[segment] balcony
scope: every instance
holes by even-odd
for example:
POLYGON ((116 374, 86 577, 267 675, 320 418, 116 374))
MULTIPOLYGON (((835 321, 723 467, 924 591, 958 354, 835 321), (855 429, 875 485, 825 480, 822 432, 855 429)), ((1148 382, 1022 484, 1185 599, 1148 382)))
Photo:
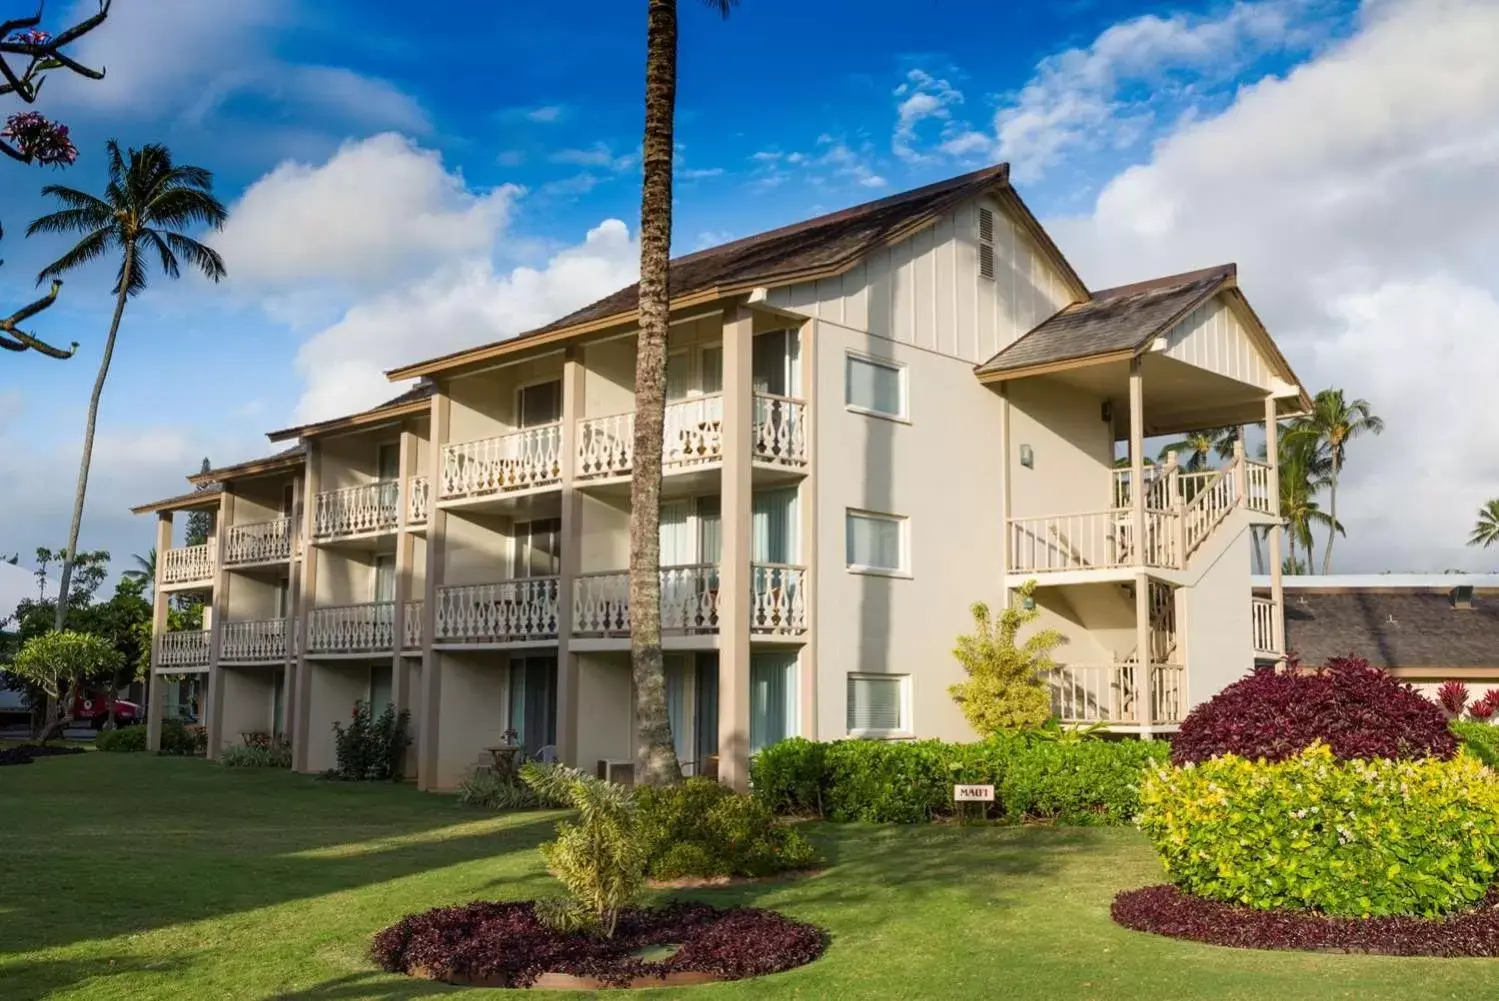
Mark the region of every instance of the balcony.
POLYGON ((429 519, 431 504, 431 489, 429 476, 413 476, 407 482, 407 521, 409 525, 425 525, 429 519))
POLYGON ((1275 611, 1273 600, 1267 598, 1251 597, 1251 603, 1253 647, 1256 658, 1279 658, 1276 642, 1274 625, 1275 611))
POLYGON ((442 500, 474 498, 535 489, 561 483, 561 424, 553 423, 494 437, 443 446, 440 494, 442 500))
POLYGON ((434 643, 441 645, 482 645, 556 639, 558 634, 558 577, 537 577, 480 585, 442 587, 438 589, 435 622, 434 643))
POLYGON ((208 630, 187 630, 163 633, 159 637, 156 664, 157 669, 171 669, 198 668, 206 670, 209 664, 210 636, 208 630))
POLYGON ((164 587, 211 583, 217 567, 217 547, 215 539, 204 544, 168 549, 161 555, 161 583, 164 587))
POLYGON ((424 601, 419 600, 406 603, 403 618, 403 650, 409 651, 421 649, 423 638, 423 623, 424 601))
POLYGON ((1179 665, 1153 664, 1149 665, 1150 685, 1149 712, 1145 711, 1146 700, 1141 690, 1140 666, 1136 662, 1106 665, 1065 665, 1056 667, 1048 676, 1053 712, 1064 724, 1176 725, 1183 716, 1184 669, 1179 665))
MULTIPOLYGON (((719 461, 723 458, 723 395, 711 394, 669 403, 665 410, 663 426, 663 470, 668 472, 719 461)), ((801 400, 756 393, 751 433, 753 461, 788 468, 803 468, 806 464, 805 405, 801 400)), ((631 412, 612 416, 582 419, 579 423, 575 474, 581 480, 604 479, 629 475, 632 470, 635 414, 631 412)))
POLYGON ((325 540, 375 535, 396 531, 399 521, 400 483, 396 481, 380 481, 359 486, 318 493, 315 499, 314 514, 314 537, 319 540, 325 540))
POLYGON ((221 663, 281 663, 287 659, 290 645, 290 655, 296 655, 296 621, 283 618, 227 622, 222 627, 219 659, 221 663))
POLYGON ((229 566, 238 566, 288 561, 292 556, 294 534, 291 518, 284 517, 268 521, 231 526, 225 532, 224 565, 229 566))
MULTIPOLYGON (((661 627, 663 635, 701 635, 719 632, 720 569, 716 564, 662 567, 661 571, 661 627)), ((750 633, 768 636, 797 636, 805 632, 805 567, 756 563, 751 569, 750 633)), ((593 637, 629 637, 628 571, 581 574, 575 581, 573 599, 573 635, 593 637)))
MULTIPOLYGON (((397 635, 396 607, 393 600, 321 607, 311 610, 308 620, 307 653, 311 655, 356 655, 390 653, 397 635)), ((401 616, 399 633, 404 649, 418 648, 421 643, 422 602, 408 602, 401 616)))
POLYGON ((1199 473, 1183 473, 1172 464, 1148 470, 1145 482, 1144 538, 1135 544, 1130 470, 1114 470, 1112 489, 1115 506, 1101 511, 1009 519, 1010 572, 1027 574, 1136 567, 1184 570, 1195 552, 1234 509, 1241 507, 1271 517, 1275 509, 1270 489, 1271 467, 1239 457, 1228 467, 1199 473))

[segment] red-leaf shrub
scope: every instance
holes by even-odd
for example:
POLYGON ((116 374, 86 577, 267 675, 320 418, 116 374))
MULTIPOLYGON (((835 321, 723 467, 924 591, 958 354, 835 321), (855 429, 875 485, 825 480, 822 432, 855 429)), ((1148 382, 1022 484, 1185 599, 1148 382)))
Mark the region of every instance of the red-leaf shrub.
POLYGON ((85 749, 77 746, 55 745, 40 745, 30 744, 0 749, 0 766, 31 764, 34 759, 41 757, 70 755, 86 753, 85 749))
POLYGON ((1195 897, 1174 886, 1165 884, 1122 892, 1115 897, 1110 911, 1114 921, 1124 927, 1174 938, 1236 948, 1350 952, 1400 956, 1474 957, 1499 955, 1499 892, 1492 891, 1482 906, 1442 919, 1404 917, 1334 918, 1307 911, 1261 910, 1195 897))
POLYGON ((475 902, 468 905, 436 909, 406 918, 376 935, 371 952, 376 963, 388 972, 422 973, 440 979, 469 979, 526 988, 547 972, 597 978, 608 985, 625 986, 636 978, 687 972, 706 973, 727 981, 776 973, 812 962, 821 955, 827 942, 822 930, 768 911, 749 908, 718 909, 700 903, 679 903, 657 909, 625 909, 612 939, 555 931, 540 922, 531 903, 475 902), (680 946, 672 956, 655 962, 633 955, 646 948, 670 944, 680 946))
POLYGON ((1494 707, 1496 711, 1499 711, 1499 688, 1490 688, 1485 693, 1481 700, 1488 702, 1490 706, 1494 707))
POLYGON ((1495 702, 1486 696, 1469 705, 1468 711, 1470 718, 1481 721, 1487 721, 1494 715, 1496 708, 1495 702))
POLYGON ((1461 717, 1469 698, 1469 691, 1466 685, 1458 681, 1450 680, 1441 685, 1437 690, 1437 701, 1448 714, 1453 717, 1461 717))
POLYGON ((1230 753, 1250 759, 1284 760, 1320 740, 1339 758, 1449 759, 1456 754, 1460 741, 1450 732, 1444 712, 1416 691, 1358 658, 1335 658, 1320 669, 1278 673, 1259 672, 1233 684, 1189 713, 1172 742, 1172 762, 1180 765, 1230 753))

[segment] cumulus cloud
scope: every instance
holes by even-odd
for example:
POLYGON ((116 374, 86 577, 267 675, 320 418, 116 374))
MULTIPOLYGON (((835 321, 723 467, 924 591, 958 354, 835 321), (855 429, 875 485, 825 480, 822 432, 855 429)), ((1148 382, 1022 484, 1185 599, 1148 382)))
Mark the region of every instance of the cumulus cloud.
POLYGON ((1223 113, 1185 124, 1158 144, 1150 161, 1125 171, 1104 188, 1090 217, 1048 224, 1088 280, 1097 287, 1229 260, 1239 261, 1241 284, 1309 388, 1338 387, 1370 401, 1390 430, 1352 446, 1338 512, 1348 531, 1335 570, 1489 568, 1491 561, 1462 545, 1480 502, 1499 493, 1499 462, 1480 445, 1499 434, 1499 414, 1484 407, 1499 374, 1499 271, 1492 252, 1492 234, 1499 229, 1499 202, 1492 197, 1492 179, 1499 170, 1499 64, 1490 57, 1499 45, 1499 7, 1486 0, 1375 0, 1366 4, 1354 35, 1288 73, 1243 89, 1223 113))
POLYGON ((397 134, 387 133, 343 145, 327 162, 319 165, 285 162, 251 185, 233 208, 227 225, 213 242, 232 265, 231 280, 242 286, 274 290, 292 289, 331 280, 361 285, 383 283, 459 255, 487 252, 508 221, 511 205, 522 189, 509 184, 484 192, 470 191, 459 174, 446 170, 438 153, 420 148, 397 134))
POLYGON ((922 69, 916 68, 908 71, 906 79, 893 93, 900 99, 897 105, 897 119, 892 139, 892 149, 896 156, 908 162, 917 162, 927 158, 917 150, 918 129, 925 120, 932 119, 945 122, 951 120, 951 106, 962 103, 964 95, 945 79, 938 78, 922 69))

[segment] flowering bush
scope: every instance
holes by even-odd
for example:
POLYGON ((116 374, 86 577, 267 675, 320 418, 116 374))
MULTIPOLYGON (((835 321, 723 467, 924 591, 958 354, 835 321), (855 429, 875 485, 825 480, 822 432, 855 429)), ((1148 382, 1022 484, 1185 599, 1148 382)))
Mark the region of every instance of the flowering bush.
POLYGON ((748 908, 721 910, 699 903, 680 903, 659 909, 628 909, 621 913, 616 935, 608 939, 580 933, 555 931, 538 918, 534 904, 476 902, 465 906, 441 908, 406 918, 376 935, 372 950, 374 961, 386 971, 422 975, 455 982, 483 982, 493 986, 528 987, 547 972, 593 977, 610 986, 628 986, 634 980, 696 971, 727 981, 781 972, 814 961, 825 950, 825 936, 818 928, 766 911, 748 908), (633 954, 665 943, 680 946, 669 958, 652 961, 633 954))
POLYGON ((1226 947, 1347 952, 1402 956, 1479 957, 1499 955, 1499 894, 1491 893, 1483 906, 1440 920, 1398 916, 1363 919, 1330 917, 1310 912, 1262 911, 1192 896, 1171 885, 1159 885, 1118 893, 1110 910, 1116 923, 1135 930, 1226 947))
POLYGON ((393 704, 388 704, 378 716, 373 715, 369 704, 361 700, 355 702, 347 728, 337 721, 333 723, 337 768, 328 776, 349 781, 399 781, 402 777, 405 751, 411 740, 409 734, 410 712, 405 710, 397 712, 393 704))
POLYGON ((1188 714, 1172 743, 1172 760, 1178 764, 1201 762, 1223 753, 1274 762, 1286 759, 1321 741, 1336 758, 1447 759, 1456 754, 1458 743, 1442 710, 1414 690, 1360 659, 1340 658, 1315 671, 1257 673, 1229 686, 1188 714))
POLYGON ((1148 773, 1142 785, 1140 827, 1154 843, 1173 882, 1193 895, 1259 909, 1304 909, 1340 916, 1439 915, 1478 903, 1492 885, 1499 862, 1499 778, 1467 754, 1450 761, 1339 760, 1320 743, 1280 762, 1269 763, 1228 755, 1180 768, 1162 767, 1148 773))
POLYGON ((36 112, 23 112, 8 116, 4 129, 0 131, 0 139, 8 140, 23 157, 47 165, 67 166, 77 161, 78 151, 71 139, 68 127, 59 123, 55 123, 36 112))
POLYGON ((734 792, 708 778, 694 778, 675 786, 639 789, 636 794, 638 825, 647 850, 649 876, 660 881, 687 877, 756 877, 810 867, 819 861, 815 850, 801 833, 780 823, 764 802, 734 792))

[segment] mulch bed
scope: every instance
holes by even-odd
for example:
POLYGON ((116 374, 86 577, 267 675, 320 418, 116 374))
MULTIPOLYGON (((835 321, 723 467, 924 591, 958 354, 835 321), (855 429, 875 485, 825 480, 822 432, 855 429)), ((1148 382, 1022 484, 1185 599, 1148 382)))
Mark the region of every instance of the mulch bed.
POLYGON ((43 757, 80 754, 87 753, 87 749, 75 746, 30 745, 21 745, 14 747, 0 749, 0 766, 23 765, 32 763, 36 758, 43 757))
POLYGON ((1353 918, 1331 917, 1312 912, 1258 910, 1193 896, 1172 885, 1164 884, 1119 893, 1110 907, 1114 922, 1134 930, 1225 947, 1279 950, 1334 952, 1402 956, 1453 957, 1499 957, 1499 891, 1492 891, 1480 907, 1441 918, 1393 917, 1353 918))
POLYGON ((382 969, 461 985, 497 987, 656 987, 742 979, 785 971, 817 960, 827 945, 823 930, 769 911, 751 908, 718 909, 701 903, 677 903, 661 908, 630 908, 622 913, 614 939, 554 931, 540 923, 530 902, 476 902, 410 916, 376 935, 372 949, 373 958, 382 969), (665 946, 676 948, 668 957, 647 960, 640 954, 665 946))

